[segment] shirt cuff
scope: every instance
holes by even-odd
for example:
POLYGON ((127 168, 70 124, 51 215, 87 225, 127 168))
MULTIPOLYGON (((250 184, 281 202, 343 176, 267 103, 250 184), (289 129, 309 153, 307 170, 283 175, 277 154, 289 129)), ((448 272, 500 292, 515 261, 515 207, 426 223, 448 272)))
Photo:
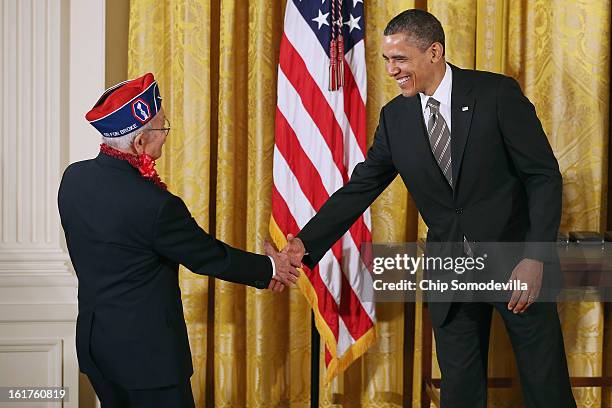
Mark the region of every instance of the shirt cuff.
POLYGON ((269 260, 270 259, 272 266, 272 278, 275 278, 276 276, 276 270, 275 263, 272 257, 268 255, 269 260))

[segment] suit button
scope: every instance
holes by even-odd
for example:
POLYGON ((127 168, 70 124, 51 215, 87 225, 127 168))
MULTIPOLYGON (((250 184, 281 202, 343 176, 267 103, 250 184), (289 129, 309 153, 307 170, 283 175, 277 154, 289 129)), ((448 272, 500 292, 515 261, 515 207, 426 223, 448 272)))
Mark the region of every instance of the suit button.
POLYGON ((463 214, 463 209, 461 208, 456 208, 455 210, 456 214, 463 214))

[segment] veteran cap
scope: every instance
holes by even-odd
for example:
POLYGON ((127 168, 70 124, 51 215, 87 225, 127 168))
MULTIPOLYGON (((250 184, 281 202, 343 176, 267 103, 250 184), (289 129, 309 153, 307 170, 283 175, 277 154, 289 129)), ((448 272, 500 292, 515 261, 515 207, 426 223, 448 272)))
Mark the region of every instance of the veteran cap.
POLYGON ((152 73, 148 73, 138 78, 122 82, 106 90, 85 117, 103 136, 108 138, 119 137, 135 131, 142 127, 152 119, 161 108, 162 99, 160 95, 158 85, 152 73))

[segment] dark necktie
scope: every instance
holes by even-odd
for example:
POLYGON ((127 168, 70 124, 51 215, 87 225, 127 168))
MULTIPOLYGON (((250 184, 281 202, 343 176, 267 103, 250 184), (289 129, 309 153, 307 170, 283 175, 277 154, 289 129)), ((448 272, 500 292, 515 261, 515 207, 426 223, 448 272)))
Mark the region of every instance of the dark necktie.
MULTIPOLYGON (((453 186, 451 156, 451 135, 447 125, 439 110, 440 102, 431 97, 426 101, 430 111, 428 123, 428 134, 431 148, 435 158, 446 179, 451 187, 453 186)), ((465 236, 464 235, 463 240, 464 253, 470 256, 474 256, 471 248, 465 236)))
POLYGON ((428 133, 430 145, 435 158, 446 179, 451 186, 453 185, 452 178, 451 151, 451 135, 447 125, 439 110, 440 102, 431 97, 426 101, 430 111, 428 123, 428 133))

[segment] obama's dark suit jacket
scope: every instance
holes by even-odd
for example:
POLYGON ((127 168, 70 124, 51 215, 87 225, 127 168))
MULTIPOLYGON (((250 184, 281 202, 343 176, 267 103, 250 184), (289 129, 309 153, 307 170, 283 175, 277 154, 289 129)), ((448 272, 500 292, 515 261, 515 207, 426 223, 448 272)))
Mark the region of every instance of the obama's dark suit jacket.
MULTIPOLYGON (((471 242, 555 242, 561 214, 562 181, 557 162, 532 104, 523 94, 517 82, 509 77, 493 73, 459 69, 452 65, 451 121, 451 145, 453 188, 447 183, 431 151, 419 96, 408 97, 398 96, 382 108, 373 144, 369 150, 365 161, 357 165, 348 183, 333 194, 316 215, 298 234, 309 254, 302 261, 312 267, 344 233, 399 173, 429 228, 427 239, 429 243, 462 242, 464 235, 471 242)), ((545 267, 544 278, 546 287, 559 287, 560 274, 556 257, 538 247, 527 245, 522 256, 549 261, 545 267)), ((429 306, 433 324, 441 325, 444 321, 450 306, 449 302, 433 302, 429 306)))

